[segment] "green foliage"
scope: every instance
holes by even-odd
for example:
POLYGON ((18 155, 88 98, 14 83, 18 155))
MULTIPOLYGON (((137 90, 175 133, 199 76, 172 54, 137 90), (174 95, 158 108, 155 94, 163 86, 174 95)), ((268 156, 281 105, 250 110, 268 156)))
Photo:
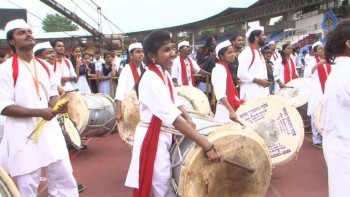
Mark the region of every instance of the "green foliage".
POLYGON ((209 29, 205 29, 201 31, 201 35, 205 35, 210 36, 211 35, 215 35, 215 29, 213 28, 207 28, 209 29))
POLYGON ((236 32, 236 28, 235 25, 228 25, 224 27, 224 33, 235 33, 236 32))
POLYGON ((73 24, 73 22, 67 18, 58 14, 48 14, 45 18, 42 23, 43 27, 43 30, 46 32, 53 32, 70 31, 75 31, 79 29, 77 25, 73 24))

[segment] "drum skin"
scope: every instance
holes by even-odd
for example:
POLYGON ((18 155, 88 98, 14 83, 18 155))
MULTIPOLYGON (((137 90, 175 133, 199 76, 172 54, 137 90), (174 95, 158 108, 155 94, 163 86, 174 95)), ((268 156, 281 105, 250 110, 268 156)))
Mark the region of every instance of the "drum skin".
POLYGON ((300 115, 297 110, 286 101, 277 96, 269 95, 271 96, 250 100, 241 105, 236 112, 239 120, 246 126, 255 131, 264 141, 269 150, 273 166, 277 166, 285 164, 297 155, 303 142, 304 136, 304 126, 300 115))
POLYGON ((80 139, 80 134, 78 130, 73 122, 68 116, 64 115, 59 115, 58 118, 59 123, 65 138, 66 143, 69 150, 76 149, 74 150, 78 150, 81 148, 82 144, 81 137, 80 139))
POLYGON ((68 110, 69 118, 76 123, 76 126, 81 136, 92 137, 96 137, 103 136, 113 131, 116 125, 115 112, 115 106, 113 100, 108 95, 102 94, 82 94, 78 92, 70 92, 65 94, 63 98, 67 99, 69 101, 68 106, 68 110))
MULTIPOLYGON (((211 143, 215 144, 215 148, 223 158, 240 163, 255 170, 255 172, 250 173, 243 169, 233 165, 222 162, 216 163, 208 161, 202 148, 198 146, 188 138, 184 138, 180 143, 175 143, 172 148, 171 153, 173 176, 174 180, 177 185, 177 191, 180 197, 191 197, 195 196, 202 197, 211 197, 215 196, 226 197, 264 197, 268 189, 271 177, 271 172, 272 168, 269 154, 263 140, 254 132, 248 128, 244 128, 237 124, 233 124, 210 127, 203 133, 200 127, 204 124, 199 124, 195 117, 191 116, 197 126, 199 133, 206 137, 211 143)), ((206 125, 211 124, 208 121, 206 125)), ((212 124, 216 124, 213 120, 212 124)))

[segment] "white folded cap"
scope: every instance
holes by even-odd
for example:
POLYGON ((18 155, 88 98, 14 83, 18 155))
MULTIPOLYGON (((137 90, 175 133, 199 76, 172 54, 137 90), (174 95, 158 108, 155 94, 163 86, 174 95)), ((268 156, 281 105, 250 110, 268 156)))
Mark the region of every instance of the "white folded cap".
POLYGON ((128 48, 129 52, 134 49, 139 48, 137 49, 142 49, 143 47, 141 43, 134 43, 130 44, 128 48))
POLYGON ((6 25, 4 29, 6 34, 10 31, 14 29, 21 28, 26 28, 24 29, 31 28, 23 19, 14 19, 16 20, 9 21, 6 25))
POLYGON ((273 44, 276 44, 274 40, 270 41, 268 44, 269 46, 273 44))
POLYGON ((312 49, 313 51, 315 47, 319 45, 323 45, 322 42, 318 41, 312 45, 312 49))
POLYGON ((179 51, 180 47, 185 46, 190 46, 189 42, 187 41, 183 41, 179 43, 178 45, 178 49, 179 51))
POLYGON ((217 58, 219 58, 218 55, 219 51, 223 48, 230 46, 232 46, 231 42, 229 40, 225 40, 227 41, 224 41, 218 44, 215 49, 217 58))
POLYGON ((264 31, 264 27, 260 26, 252 26, 254 27, 249 27, 251 28, 247 31, 246 35, 247 39, 253 31, 258 30, 264 31))
POLYGON ((49 41, 45 42, 44 42, 36 44, 33 49, 33 53, 34 53, 39 50, 42 49, 51 49, 53 48, 50 43, 49 41))

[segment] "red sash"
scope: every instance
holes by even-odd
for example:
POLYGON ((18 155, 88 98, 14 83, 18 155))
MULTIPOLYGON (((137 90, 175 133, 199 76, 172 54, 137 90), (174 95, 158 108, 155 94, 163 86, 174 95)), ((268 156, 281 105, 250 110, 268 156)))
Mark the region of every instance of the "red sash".
MULTIPOLYGON (((68 68, 69 70, 70 68, 70 67, 69 63, 66 58, 63 57, 63 59, 65 63, 68 68)), ((54 67, 54 72, 56 72, 57 64, 57 60, 55 60, 54 67)))
POLYGON ((135 84, 137 84, 139 81, 139 77, 140 79, 139 72, 138 74, 136 66, 133 61, 130 61, 129 63, 133 76, 135 84))
POLYGON ((235 111, 239 108, 240 105, 244 103, 244 101, 243 100, 239 100, 239 97, 238 92, 236 88, 233 80, 232 77, 231 73, 229 69, 228 64, 223 61, 219 61, 218 63, 224 66, 227 74, 226 81, 226 93, 227 99, 231 106, 235 111))
MULTIPOLYGON (((184 61, 184 59, 181 54, 179 57, 180 57, 181 69, 182 81, 182 85, 189 85, 189 83, 187 73, 186 65, 184 61)), ((194 86, 194 82, 193 69, 193 65, 191 60, 189 59, 191 58, 187 58, 190 64, 190 69, 192 85, 194 86)))
POLYGON ((292 80, 292 79, 296 79, 297 77, 295 70, 295 66, 293 61, 290 56, 289 60, 287 59, 286 58, 286 63, 284 65, 284 82, 285 84, 292 80), (289 66, 289 62, 291 62, 291 67, 289 66))
MULTIPOLYGON (((322 66, 318 66, 317 70, 319 77, 319 78, 321 85, 322 91, 324 94, 325 84, 325 83, 331 71, 331 67, 330 64, 326 64, 326 70, 322 64, 322 66)), ((316 61, 317 63, 321 60, 317 57, 314 58, 316 58, 316 61)))
MULTIPOLYGON (((255 60, 255 53, 254 49, 255 49, 253 45, 251 43, 249 46, 251 50, 252 54, 252 60, 248 68, 248 71, 250 69, 255 60)), ((258 52, 261 59, 261 54, 258 48, 258 52)))
MULTIPOLYGON (((151 191, 152 179, 153 175, 154 163, 157 151, 159 136, 161 128, 162 122, 159 118, 153 115, 149 126, 142 145, 140 156, 139 182, 139 189, 134 189, 133 193, 133 197, 151 197, 151 191)), ((148 65, 149 70, 154 72, 163 80, 163 74, 159 70, 154 64, 148 65)), ((168 85, 171 98, 174 103, 173 91, 170 80, 168 79, 168 85)))
POLYGON ((275 61, 277 60, 278 56, 276 52, 273 52, 272 55, 275 61))

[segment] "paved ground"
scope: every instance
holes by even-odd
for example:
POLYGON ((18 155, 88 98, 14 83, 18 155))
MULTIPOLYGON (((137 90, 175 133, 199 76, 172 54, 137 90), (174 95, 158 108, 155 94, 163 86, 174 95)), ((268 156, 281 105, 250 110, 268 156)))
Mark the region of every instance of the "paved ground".
MULTIPOLYGON (((128 197, 132 196, 132 190, 124 186, 124 183, 131 156, 131 150, 123 143, 118 135, 109 135, 102 138, 90 138, 84 143, 88 144, 88 149, 83 151, 77 152, 72 162, 75 175, 80 183, 85 184, 86 188, 80 195, 82 197, 128 197)), ((287 164, 274 169, 273 172, 270 186, 266 195, 268 197, 324 197, 328 196, 327 181, 327 172, 322 150, 312 146, 310 134, 306 134, 303 144, 297 158, 291 161, 287 164)), ((45 183, 41 184, 40 197, 47 197, 47 188, 45 183)))

